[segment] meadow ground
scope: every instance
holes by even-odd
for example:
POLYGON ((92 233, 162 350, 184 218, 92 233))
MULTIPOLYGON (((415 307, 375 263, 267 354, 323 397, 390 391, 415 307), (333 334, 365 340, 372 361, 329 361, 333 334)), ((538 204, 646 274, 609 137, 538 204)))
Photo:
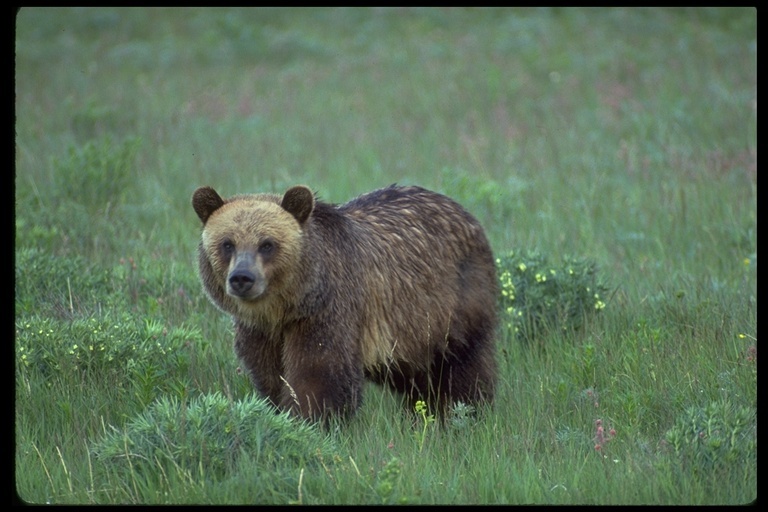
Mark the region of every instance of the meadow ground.
POLYGON ((19 499, 33 503, 103 503, 740 504, 756 500, 756 10, 747 8, 667 9, 506 8, 502 9, 307 9, 23 8, 16 17, 15 55, 15 491, 19 499), (444 426, 424 412, 406 411, 398 397, 371 385, 355 419, 325 434, 264 411, 233 357, 231 322, 206 301, 196 277, 195 253, 201 226, 190 205, 191 192, 200 185, 212 185, 223 194, 282 190, 297 183, 309 184, 325 200, 339 202, 390 183, 419 184, 455 197, 483 222, 500 263, 502 321, 499 337, 500 384, 494 408, 475 416, 458 407, 444 426))

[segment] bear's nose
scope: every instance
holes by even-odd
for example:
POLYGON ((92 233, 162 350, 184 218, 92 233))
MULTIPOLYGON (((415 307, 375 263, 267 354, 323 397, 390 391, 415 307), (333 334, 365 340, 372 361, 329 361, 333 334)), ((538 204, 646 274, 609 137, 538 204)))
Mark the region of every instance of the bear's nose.
POLYGON ((252 272, 244 269, 236 269, 229 275, 229 283, 231 290, 240 295, 244 294, 250 290, 255 282, 256 278, 252 272))

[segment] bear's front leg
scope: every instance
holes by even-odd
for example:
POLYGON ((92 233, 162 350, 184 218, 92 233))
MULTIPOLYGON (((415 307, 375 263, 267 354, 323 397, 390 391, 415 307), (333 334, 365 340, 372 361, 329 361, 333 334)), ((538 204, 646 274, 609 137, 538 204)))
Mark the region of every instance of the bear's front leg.
POLYGON ((281 392, 280 407, 306 419, 317 420, 326 420, 330 417, 338 415, 343 416, 353 414, 361 403, 363 382, 364 377, 361 358, 357 349, 356 338, 341 336, 337 333, 329 334, 326 330, 316 325, 300 325, 286 334, 283 355, 283 388, 281 392))
POLYGON ((259 394, 268 399, 276 406, 280 405, 281 392, 283 387, 280 377, 282 373, 282 357, 281 342, 267 336, 259 329, 242 324, 235 323, 235 341, 234 348, 236 354, 259 394))

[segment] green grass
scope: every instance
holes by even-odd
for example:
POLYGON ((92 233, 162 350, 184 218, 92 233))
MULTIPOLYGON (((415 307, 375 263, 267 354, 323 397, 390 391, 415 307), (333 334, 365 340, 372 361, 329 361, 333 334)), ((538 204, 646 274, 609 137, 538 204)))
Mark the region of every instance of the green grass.
MULTIPOLYGON (((23 8, 16 18, 15 327, 15 482, 17 497, 29 503, 97 503, 738 504, 756 499, 756 11, 752 9, 347 9, 216 9, 23 8), (574 260, 594 263, 604 308, 564 330, 550 316, 531 343, 521 342, 506 308, 499 337, 500 382, 495 407, 468 418, 459 411, 443 425, 404 409, 400 398, 369 384, 360 414, 326 433, 296 434, 308 446, 299 458, 289 457, 279 443, 218 452, 237 428, 280 436, 286 426, 241 417, 231 411, 260 409, 233 355, 231 322, 205 300, 194 267, 200 226, 189 201, 195 187, 208 184, 225 194, 283 190, 292 184, 306 183, 328 201, 340 202, 392 182, 418 184, 453 196, 482 220, 499 260, 523 253, 544 274, 574 260), (169 422, 164 413, 182 422, 210 401, 233 416, 198 432, 169 422), (140 426, 153 429, 161 444, 143 443, 140 426), (99 455, 110 441, 114 458, 99 455)), ((526 311, 564 294, 589 304, 585 286, 565 293, 559 277, 526 311)), ((508 265, 517 285, 533 291, 539 281, 508 265)))

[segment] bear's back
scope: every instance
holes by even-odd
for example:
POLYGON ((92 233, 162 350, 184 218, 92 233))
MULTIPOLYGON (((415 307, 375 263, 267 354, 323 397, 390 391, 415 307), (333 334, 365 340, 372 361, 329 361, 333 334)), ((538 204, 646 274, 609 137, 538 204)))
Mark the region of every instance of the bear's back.
POLYGON ((343 233, 330 250, 336 253, 329 257, 340 264, 331 266, 335 280, 346 293, 354 288, 364 315, 361 347, 366 367, 370 369, 396 360, 427 363, 432 355, 425 352, 423 340, 437 347, 449 337, 467 314, 494 317, 496 287, 495 266, 490 247, 480 223, 455 201, 443 195, 418 187, 402 187, 392 186, 365 194, 323 215, 325 205, 319 204, 315 212, 315 222, 319 222, 326 233, 320 237, 323 244, 335 234, 343 233))

